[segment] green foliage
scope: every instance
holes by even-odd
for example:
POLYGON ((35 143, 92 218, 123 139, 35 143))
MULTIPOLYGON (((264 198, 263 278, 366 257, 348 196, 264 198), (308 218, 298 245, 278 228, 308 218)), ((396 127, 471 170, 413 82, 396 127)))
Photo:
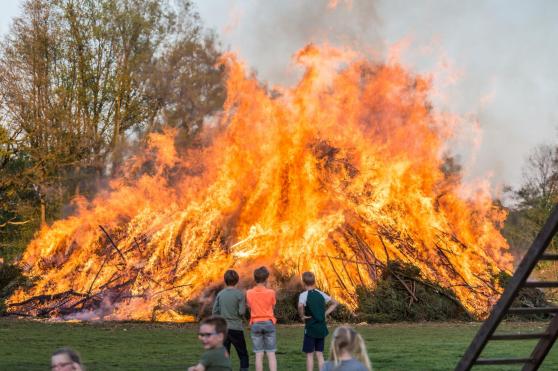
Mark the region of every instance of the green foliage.
POLYGON ((15 265, 4 263, 5 264, 0 263, 0 316, 4 313, 6 308, 5 307, 4 300, 9 296, 20 286, 27 282, 25 277, 22 273, 22 269, 15 265))
POLYGON ((467 319, 467 313, 462 308, 446 296, 454 296, 450 291, 430 282, 426 282, 420 279, 420 272, 418 268, 409 264, 391 262, 382 278, 377 282, 377 286, 373 289, 361 286, 357 288, 358 308, 357 318, 368 323, 402 321, 437 321, 459 319, 467 319), (406 288, 401 281, 405 282, 406 288))
POLYGON ((355 323, 358 319, 358 318, 347 306, 343 304, 339 304, 337 308, 330 314, 331 319, 336 322, 343 323, 355 323))
MULTIPOLYGON (((546 307, 551 305, 546 296, 544 291, 536 288, 521 288, 511 306, 514 307, 546 307)), ((519 320, 546 320, 552 316, 548 314, 532 314, 528 315, 521 315, 509 316, 510 319, 519 320)), ((497 282, 501 287, 505 288, 511 279, 511 275, 505 272, 500 272, 497 278, 497 282)))
POLYGON ((179 128, 183 144, 188 145, 201 128, 204 118, 221 109, 224 98, 223 68, 218 66, 219 46, 214 34, 206 32, 190 0, 165 1, 153 0, 62 0, 58 1, 26 0, 22 2, 22 15, 14 20, 0 47, 0 255, 10 259, 16 257, 41 225, 71 213, 71 207, 65 207, 76 195, 92 197, 107 175, 114 175, 122 161, 129 155, 132 139, 140 145, 147 134, 166 124, 179 128))
MULTIPOLYGON (((543 145, 535 148, 529 157, 523 170, 524 178, 520 187, 510 190, 512 198, 514 203, 510 209, 503 231, 504 235, 510 244, 513 252, 520 256, 529 247, 547 219, 553 207, 558 201, 558 147, 554 145, 543 145)), ((558 251, 558 241, 555 237, 550 244, 550 250, 558 251)))
POLYGON ((298 296, 301 291, 295 290, 290 290, 279 290, 277 293, 277 297, 275 309, 276 318, 278 323, 300 323, 300 319, 298 313, 297 307, 298 303, 298 296))

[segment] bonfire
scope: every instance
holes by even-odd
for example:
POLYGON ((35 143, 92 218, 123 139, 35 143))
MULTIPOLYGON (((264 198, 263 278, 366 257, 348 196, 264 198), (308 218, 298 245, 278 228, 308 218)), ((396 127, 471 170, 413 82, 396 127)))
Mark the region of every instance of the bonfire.
POLYGON ((308 45, 293 57, 305 71, 296 86, 267 88, 246 73, 245 66, 231 53, 221 58, 227 69, 227 100, 221 113, 207 122, 197 145, 183 150, 175 145, 176 130, 170 129, 150 135, 148 149, 127 162, 121 177, 112 180, 109 188, 91 200, 76 199, 76 214, 42 229, 26 249, 20 263, 34 284, 15 293, 9 300, 9 312, 66 319, 121 319, 171 321, 193 320, 176 311, 184 303, 207 295, 208 289, 221 282, 223 272, 230 267, 249 277, 255 267, 265 265, 285 277, 297 277, 306 270, 315 272, 319 286, 353 310, 357 305, 355 291, 358 286, 373 287, 391 260, 418 266, 423 278, 450 290, 471 315, 484 317, 501 292, 495 277, 502 271, 511 271, 512 262, 507 243, 499 232, 506 213, 495 205, 489 191, 462 183, 460 174, 445 170, 445 154, 460 121, 449 114, 437 111, 430 100, 431 78, 411 73, 397 63, 376 63, 354 51, 326 46, 308 45))

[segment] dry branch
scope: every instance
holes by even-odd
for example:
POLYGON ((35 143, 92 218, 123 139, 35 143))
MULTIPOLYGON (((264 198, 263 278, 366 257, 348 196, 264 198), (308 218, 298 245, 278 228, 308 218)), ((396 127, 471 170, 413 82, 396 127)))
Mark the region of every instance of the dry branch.
POLYGON ((100 229, 104 232, 107 237, 109 241, 113 247, 118 253, 124 262, 125 264, 126 262, 126 260, 122 252, 120 251, 115 243, 111 237, 108 233, 103 227, 104 226, 99 225, 100 229))

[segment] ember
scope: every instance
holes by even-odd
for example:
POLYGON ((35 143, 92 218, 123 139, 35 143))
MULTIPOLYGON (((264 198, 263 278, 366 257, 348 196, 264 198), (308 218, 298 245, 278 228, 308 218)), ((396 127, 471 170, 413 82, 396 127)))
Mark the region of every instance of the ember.
POLYGON ((397 64, 377 65, 351 51, 310 45, 297 53, 295 61, 305 68, 305 74, 294 88, 274 88, 272 95, 254 79, 246 77, 244 66, 231 54, 222 58, 228 69, 228 96, 222 115, 209 124, 204 137, 211 144, 182 152, 174 147, 174 130, 151 135, 149 151, 131 160, 124 176, 111 182, 110 190, 97 196, 93 201, 77 200, 78 213, 43 229, 27 249, 20 263, 36 281, 33 287, 16 292, 9 300, 10 312, 70 319, 128 319, 177 321, 193 319, 178 314, 175 309, 184 302, 204 295, 204 290, 221 280, 223 271, 231 266, 246 275, 255 266, 265 264, 287 276, 307 270, 315 272, 320 286, 354 310, 356 286, 372 286, 390 260, 410 263, 420 268, 422 276, 454 291, 457 298, 474 316, 484 316, 501 291, 494 279, 498 272, 513 268, 507 245, 499 230, 506 213, 495 207, 489 194, 480 190, 471 198, 464 198, 459 176, 443 173, 443 154, 456 120, 433 109, 428 97, 430 86, 429 79, 409 73, 397 64))

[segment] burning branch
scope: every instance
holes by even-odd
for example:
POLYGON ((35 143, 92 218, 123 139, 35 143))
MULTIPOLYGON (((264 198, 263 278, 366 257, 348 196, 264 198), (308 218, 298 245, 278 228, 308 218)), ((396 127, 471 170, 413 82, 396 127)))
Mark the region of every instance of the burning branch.
POLYGON ((108 233, 103 227, 104 226, 99 225, 99 227, 104 233, 107 237, 109 241, 115 250, 117 251, 124 263, 126 263, 126 260, 123 254, 118 248, 116 244, 114 242, 111 237, 108 233))

